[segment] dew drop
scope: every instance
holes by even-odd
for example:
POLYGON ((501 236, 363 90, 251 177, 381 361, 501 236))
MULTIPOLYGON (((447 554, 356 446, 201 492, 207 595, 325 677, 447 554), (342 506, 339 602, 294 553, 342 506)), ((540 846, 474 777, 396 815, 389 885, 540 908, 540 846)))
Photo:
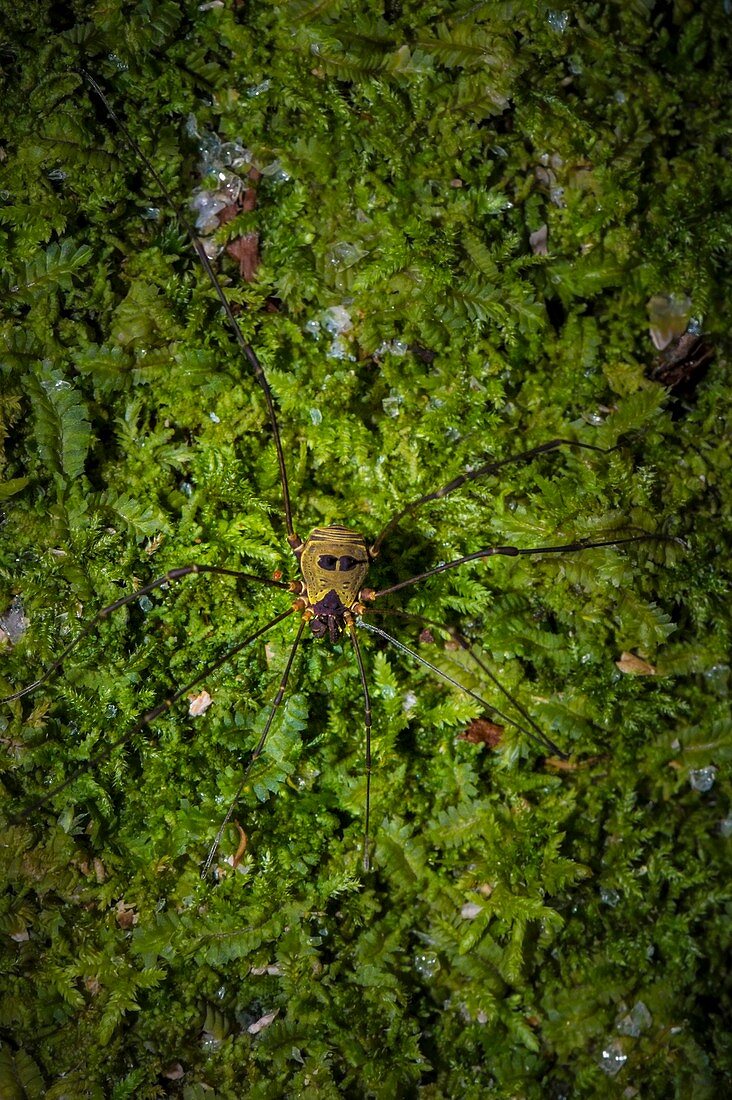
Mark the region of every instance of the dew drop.
POLYGON ((275 182, 287 182, 291 177, 289 173, 283 168, 280 161, 277 159, 261 169, 261 174, 275 182))
POLYGON ((12 601, 9 608, 0 618, 0 638, 14 645, 22 637, 29 625, 29 620, 25 615, 21 598, 17 595, 12 601))
POLYGON ((357 245, 345 241, 341 241, 332 246, 327 255, 328 262, 334 269, 339 271, 348 269, 357 263, 367 253, 357 245))
POLYGON ((245 167, 251 165, 252 159, 252 153, 238 141, 224 142, 220 148, 220 154, 223 164, 228 167, 235 168, 245 167))
POLYGON ((432 952, 420 952, 414 956, 414 968, 421 977, 429 979, 433 977, 440 969, 440 964, 436 955, 432 952))
POLYGON ((350 358, 347 345, 341 336, 336 336, 332 341, 326 353, 328 358, 340 360, 350 358))
POLYGON ((417 695, 412 691, 406 691, 403 702, 403 710, 408 713, 410 711, 417 705, 417 695))
POLYGON ((706 793, 710 791, 714 784, 717 772, 717 768, 713 765, 711 765, 700 769, 690 770, 689 775, 689 781, 692 789, 702 793, 706 793))
POLYGON ((705 671, 704 675, 710 687, 718 695, 727 697, 729 691, 730 667, 728 664, 717 664, 710 667, 705 671))
POLYGON ((323 324, 327 331, 335 335, 341 335, 351 330, 353 323, 349 313, 344 306, 333 306, 325 310, 323 314, 323 324))
POLYGON ((554 31, 561 34, 565 32, 569 23, 569 13, 566 11, 549 11, 547 18, 549 25, 554 31))
POLYGON ((614 1076, 621 1070, 628 1058, 619 1040, 612 1040, 603 1048, 599 1064, 601 1069, 609 1076, 614 1076))
POLYGON ((621 1034, 636 1038, 640 1036, 642 1032, 651 1027, 652 1023, 652 1016, 645 1003, 639 1000, 633 1007, 629 1013, 621 1018, 617 1025, 617 1030, 621 1034))
POLYGON ((256 98, 266 93, 271 87, 271 82, 269 79, 265 79, 260 83, 247 89, 247 95, 251 98, 256 98))
POLYGON ((400 395, 392 395, 382 400, 382 406, 386 415, 392 418, 396 418, 399 415, 402 399, 400 395))

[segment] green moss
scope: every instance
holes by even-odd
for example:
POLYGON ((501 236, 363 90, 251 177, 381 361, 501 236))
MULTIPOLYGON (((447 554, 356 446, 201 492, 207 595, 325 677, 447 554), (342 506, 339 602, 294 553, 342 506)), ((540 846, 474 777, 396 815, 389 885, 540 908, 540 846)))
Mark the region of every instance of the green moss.
MULTIPOLYGON (((496 752, 458 738, 479 708, 367 634, 362 639, 375 710, 374 872, 359 870, 364 798, 362 693, 349 647, 304 643, 290 693, 236 814, 249 839, 241 870, 204 885, 198 872, 265 717, 295 630, 287 623, 205 683, 215 702, 201 718, 179 707, 110 753, 145 711, 287 605, 287 596, 218 578, 190 578, 108 619, 43 690, 4 709, 0 1028, 0 1094, 15 1097, 440 1097, 719 1096, 729 1084, 729 759, 729 444, 725 247, 731 238, 723 5, 583 4, 561 11, 530 4, 285 4, 194 8, 158 3, 5 6, 0 420, 5 438, 1 563, 4 604, 19 596, 29 627, 3 651, 3 692, 33 680, 95 610, 172 568, 195 561, 294 578, 296 566, 284 540, 277 466, 262 394, 233 344, 184 234, 78 72, 90 69, 185 210, 200 157, 185 123, 248 146, 259 168, 279 163, 258 182, 256 208, 218 232, 222 240, 256 229, 262 258, 254 283, 242 283, 231 260, 220 261, 243 328, 267 368, 280 416, 298 530, 344 521, 372 538, 403 504, 479 464, 566 435, 614 451, 562 451, 479 482, 404 519, 371 574, 380 587, 488 545, 544 546, 638 529, 687 540, 471 564, 403 591, 388 606, 459 627, 519 703, 572 757, 560 770, 512 726, 496 752), (687 295, 718 356, 690 402, 682 402, 645 377, 654 355, 645 306, 652 295, 687 295), (324 311, 343 306, 353 322, 336 357, 324 311), (81 765, 82 775, 40 812, 26 807, 81 765), (615 663, 628 650, 655 666, 656 676, 624 674, 615 663), (712 790, 693 790, 689 772, 716 767, 712 790), (615 1077, 602 1070, 603 1050, 627 1059, 615 1077), (548 256, 535 255, 528 239, 547 225, 548 256), (618 1024, 641 1001, 639 1036, 618 1024)), ((377 621, 504 710, 506 699, 464 653, 418 640, 420 624, 394 615, 377 621)), ((233 826, 224 836, 220 865, 239 843, 233 826)))

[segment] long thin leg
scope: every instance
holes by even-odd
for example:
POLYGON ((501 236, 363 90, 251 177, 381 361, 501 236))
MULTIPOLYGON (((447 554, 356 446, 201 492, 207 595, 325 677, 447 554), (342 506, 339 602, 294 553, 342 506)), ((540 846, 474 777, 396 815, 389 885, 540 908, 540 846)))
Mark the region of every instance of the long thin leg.
POLYGON ((378 536, 370 551, 371 557, 376 557, 383 542, 404 517, 425 503, 442 498, 469 482, 496 472, 511 464, 529 461, 541 454, 553 451, 562 446, 567 446, 608 453, 616 448, 605 448, 562 438, 558 438, 502 460, 488 462, 473 470, 460 475, 441 488, 421 496, 404 507, 391 518, 378 536))
POLYGON ((372 594, 368 598, 373 600, 392 593, 450 569, 456 568, 468 562, 499 555, 511 556, 511 557, 553 553, 574 552, 589 549, 650 540, 664 540, 668 537, 646 534, 615 539, 599 541, 589 541, 584 539, 568 544, 530 548, 519 548, 511 546, 490 547, 441 565, 372 594))
POLYGON ((371 746, 372 715, 370 697, 360 646, 358 641, 355 622, 349 622, 349 631, 357 661, 364 699, 365 753, 366 797, 363 846, 363 868, 366 873, 370 870, 369 843, 371 774, 372 773, 371 746))
POLYGON ((382 629, 359 618, 357 625, 379 636, 416 661, 429 669, 436 675, 476 701, 484 708, 492 712, 507 723, 512 725, 534 741, 561 757, 565 759, 566 755, 541 729, 537 733, 530 731, 477 694, 382 629))
POLYGON ((189 575, 208 573, 229 576, 272 587, 288 590, 289 586, 284 582, 260 577, 243 572, 220 567, 196 564, 175 568, 134 592, 128 594, 102 609, 82 627, 77 635, 36 681, 0 700, 0 704, 11 702, 33 692, 53 675, 62 665, 67 657, 88 634, 101 622, 115 611, 123 607, 170 582, 189 575))
POLYGON ((276 695, 272 703, 266 723, 258 743, 253 752, 246 766, 240 783, 223 819, 201 871, 201 879, 206 878, 216 855, 224 831, 232 816, 239 798, 243 790, 252 767, 262 753, 276 713, 284 697, 290 673, 301 639, 305 625, 305 619, 300 624, 276 695))
MULTIPOLYGON (((514 707, 531 727, 539 738, 543 739, 547 736, 530 714, 517 698, 510 693, 480 657, 475 652, 469 640, 456 629, 414 613, 406 612, 400 610, 368 608, 361 614, 390 615, 417 622, 423 625, 434 627, 447 633, 475 662, 485 675, 514 707)), ((566 758, 566 754, 562 752, 562 758, 566 758)))
POLYGON ((136 732, 152 722, 164 712, 172 707, 179 699, 211 674, 220 668, 246 647, 292 614, 294 609, 290 608, 278 615, 197 674, 195 678, 168 698, 144 714, 138 722, 121 736, 95 753, 78 769, 29 807, 28 813, 34 812, 42 807, 82 775, 92 765, 97 765, 110 757, 115 750, 129 742, 136 732))
POLYGON ((115 111, 106 95, 93 77, 86 71, 81 69, 83 75, 103 104, 109 116, 123 135, 127 143, 140 162, 152 177, 169 207, 187 233, 198 258, 215 291, 236 341, 248 361, 256 380, 264 394, 273 435, 278 461, 288 541, 299 542, 294 533, 286 465, 273 398, 264 370, 253 349, 244 337, 233 310, 201 241, 190 221, 176 206, 169 191, 151 162, 115 111))

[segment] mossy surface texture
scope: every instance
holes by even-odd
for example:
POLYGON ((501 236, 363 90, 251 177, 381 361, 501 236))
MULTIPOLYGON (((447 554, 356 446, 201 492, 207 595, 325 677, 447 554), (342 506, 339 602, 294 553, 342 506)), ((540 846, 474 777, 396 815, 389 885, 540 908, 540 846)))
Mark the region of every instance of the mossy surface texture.
POLYGON ((234 814, 249 843, 236 871, 229 864, 241 837, 233 823, 223 835, 215 882, 198 873, 260 731, 296 632, 291 618, 202 682, 214 702, 198 717, 182 702, 116 747, 146 712, 290 604, 289 594, 222 577, 188 577, 109 616, 38 691, 2 708, 2 869, 9 886, 1 904, 0 1093, 4 1097, 513 1097, 717 1098, 729 1091, 730 736, 729 437, 725 247, 730 243, 727 5, 436 3, 11 4, 6 0, 0 54, 3 71, 1 408, 3 430, 2 695, 34 680, 97 610, 173 568, 196 562, 294 579, 267 406, 179 222, 81 74, 91 72, 183 211, 200 186, 200 147, 239 141, 258 170, 256 201, 215 232, 218 244, 249 239, 249 280, 225 251, 215 262, 243 329, 267 370, 280 420, 298 533, 340 522, 373 539, 397 509, 476 466, 563 436, 603 450, 562 449, 473 483, 408 515, 387 541, 368 583, 381 588, 488 545, 547 546, 647 533, 663 537, 620 547, 476 561, 384 598, 378 624, 526 727, 485 671, 410 614, 461 629, 484 664, 570 759, 555 758, 507 721, 482 744, 461 737, 482 708, 373 635, 360 634, 374 711, 373 869, 360 868, 365 786, 362 690, 351 646, 304 638, 285 701, 234 814), (717 349, 706 375, 682 399, 647 377, 655 356, 646 303, 659 298, 717 349), (42 793, 76 772, 77 778, 40 808, 42 793))

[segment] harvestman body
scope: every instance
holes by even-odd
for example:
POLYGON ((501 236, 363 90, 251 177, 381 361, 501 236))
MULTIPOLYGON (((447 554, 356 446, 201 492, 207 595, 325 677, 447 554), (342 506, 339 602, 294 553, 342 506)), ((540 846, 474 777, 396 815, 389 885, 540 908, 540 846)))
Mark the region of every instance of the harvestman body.
POLYGON ((294 606, 303 612, 303 620, 309 621, 312 634, 318 639, 328 635, 332 643, 337 642, 341 635, 367 608, 363 601, 373 598, 373 590, 361 590, 369 568, 370 555, 364 538, 358 533, 337 524, 324 528, 314 528, 304 545, 298 538, 292 549, 298 559, 303 579, 292 586, 299 596, 294 606))
MULTIPOLYGON (((69 653, 102 621, 118 609, 185 576, 206 573, 232 577, 256 585, 280 589, 296 596, 289 608, 252 633, 146 714, 117 740, 104 746, 88 763, 101 762, 142 727, 149 724, 246 647, 292 615, 300 616, 299 627, 259 742, 250 757, 237 790, 206 859, 202 875, 210 870, 221 838, 253 766, 261 754, 277 710, 283 700, 292 666, 307 624, 316 639, 326 639, 335 644, 346 633, 350 639, 358 667, 364 702, 366 801, 364 821, 364 868, 370 867, 368 854, 371 766, 371 706, 366 674, 357 633, 359 628, 367 629, 404 653, 551 752, 564 755, 520 704, 496 679, 465 638, 455 630, 407 612, 373 611, 370 606, 382 597, 464 564, 497 555, 511 556, 565 553, 662 537, 645 533, 593 542, 582 540, 563 545, 527 548, 508 546, 487 547, 376 591, 363 586, 370 566, 379 554, 384 541, 404 518, 421 506, 444 497, 476 479, 493 474, 509 464, 525 462, 567 446, 602 452, 607 449, 567 439, 554 439, 508 458, 489 462, 458 476, 447 484, 412 501, 391 517, 371 546, 361 534, 339 524, 315 528, 304 543, 294 531, 286 466, 273 397, 263 368, 251 346, 246 342, 231 306, 199 237, 185 217, 177 214, 217 296, 236 341, 264 395, 278 461, 287 540, 299 564, 302 579, 289 583, 219 566, 194 564, 178 567, 100 610, 38 679, 0 702, 10 702, 34 691, 60 669, 69 653), (373 623, 364 620, 364 615, 393 614, 447 631, 512 705, 525 724, 504 713, 373 623)), ((174 213, 175 205, 159 174, 118 116, 95 80, 87 73, 83 74, 141 163, 146 167, 174 213)), ((34 810, 48 802, 81 774, 81 768, 33 804, 34 810)))

